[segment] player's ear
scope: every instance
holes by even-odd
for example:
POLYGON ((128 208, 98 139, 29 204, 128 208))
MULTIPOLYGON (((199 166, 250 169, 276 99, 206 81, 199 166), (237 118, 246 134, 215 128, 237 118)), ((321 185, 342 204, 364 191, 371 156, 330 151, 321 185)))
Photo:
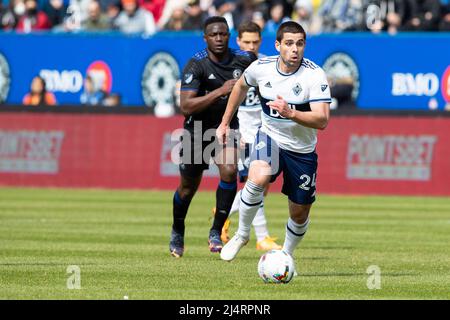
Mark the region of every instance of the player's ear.
POLYGON ((280 52, 280 43, 277 39, 275 42, 275 47, 278 52, 280 52))

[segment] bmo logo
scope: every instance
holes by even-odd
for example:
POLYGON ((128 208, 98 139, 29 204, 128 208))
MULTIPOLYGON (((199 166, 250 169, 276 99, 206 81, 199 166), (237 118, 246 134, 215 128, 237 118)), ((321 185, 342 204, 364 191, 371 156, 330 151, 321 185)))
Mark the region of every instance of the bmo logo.
POLYGON ((40 75, 46 82, 46 86, 47 90, 53 92, 74 93, 78 92, 82 89, 83 83, 83 77, 81 73, 77 70, 61 70, 63 71, 47 69, 43 69, 40 71, 40 75))
MULTIPOLYGON (((84 79, 83 74, 77 70, 64 70, 42 69, 39 74, 46 82, 46 89, 51 92, 74 93, 78 93, 83 89, 84 79)), ((112 73, 110 67, 103 61, 98 60, 91 63, 86 70, 86 75, 89 75, 92 79, 96 88, 110 93, 112 86, 112 73)))
POLYGON ((439 91, 440 85, 439 77, 433 73, 420 73, 416 74, 408 73, 394 73, 392 76, 392 95, 397 96, 427 96, 431 97, 436 95, 439 91))

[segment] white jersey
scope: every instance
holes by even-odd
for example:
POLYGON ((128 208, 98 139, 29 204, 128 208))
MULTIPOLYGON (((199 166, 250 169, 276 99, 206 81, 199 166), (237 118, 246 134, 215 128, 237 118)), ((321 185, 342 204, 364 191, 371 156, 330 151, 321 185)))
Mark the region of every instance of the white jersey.
POLYGON ((301 111, 306 112, 311 110, 309 104, 312 102, 326 102, 331 103, 330 90, 325 73, 321 68, 311 61, 304 57, 298 70, 290 74, 286 74, 280 71, 278 67, 278 62, 279 56, 270 56, 253 62, 244 72, 244 78, 248 86, 258 87, 262 110, 262 126, 261 131, 265 133, 283 149, 299 153, 309 153, 314 151, 317 143, 317 130, 303 126, 291 120, 280 116, 278 112, 267 106, 267 102, 275 100, 278 94, 288 103, 291 108, 301 111))
MULTIPOLYGON (((262 126, 261 113, 261 104, 259 96, 255 87, 250 87, 247 93, 246 99, 243 101, 238 110, 239 128, 240 133, 245 143, 253 143, 258 130, 262 126)), ((258 58, 262 58, 267 57, 262 54, 258 54, 258 58)))

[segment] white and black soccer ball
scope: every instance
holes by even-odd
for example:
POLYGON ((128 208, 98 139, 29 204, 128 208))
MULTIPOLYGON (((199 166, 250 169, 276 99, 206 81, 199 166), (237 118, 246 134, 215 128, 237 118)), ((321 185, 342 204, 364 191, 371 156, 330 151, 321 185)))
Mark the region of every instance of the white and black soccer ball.
POLYGON ((295 266, 294 261, 291 255, 286 252, 282 250, 271 250, 262 255, 259 261, 258 266, 258 273, 261 279, 266 283, 289 283, 292 279, 294 275, 295 270, 295 266))

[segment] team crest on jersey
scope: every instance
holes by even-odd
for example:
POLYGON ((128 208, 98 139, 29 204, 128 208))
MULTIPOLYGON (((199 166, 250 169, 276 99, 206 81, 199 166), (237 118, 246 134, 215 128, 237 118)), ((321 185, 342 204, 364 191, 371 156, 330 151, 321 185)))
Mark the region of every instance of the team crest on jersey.
POLYGON ((299 83, 296 83, 292 90, 293 90, 294 94, 297 96, 301 93, 302 89, 302 88, 299 83))
POLYGON ((327 89, 328 85, 321 85, 321 91, 323 92, 327 89))
POLYGON ((193 78, 193 74, 189 73, 188 73, 186 74, 185 75, 184 80, 185 84, 190 84, 192 82, 193 78))
POLYGON ((242 73, 243 72, 239 69, 235 69, 233 72, 233 78, 235 79, 239 79, 241 77, 242 73))

